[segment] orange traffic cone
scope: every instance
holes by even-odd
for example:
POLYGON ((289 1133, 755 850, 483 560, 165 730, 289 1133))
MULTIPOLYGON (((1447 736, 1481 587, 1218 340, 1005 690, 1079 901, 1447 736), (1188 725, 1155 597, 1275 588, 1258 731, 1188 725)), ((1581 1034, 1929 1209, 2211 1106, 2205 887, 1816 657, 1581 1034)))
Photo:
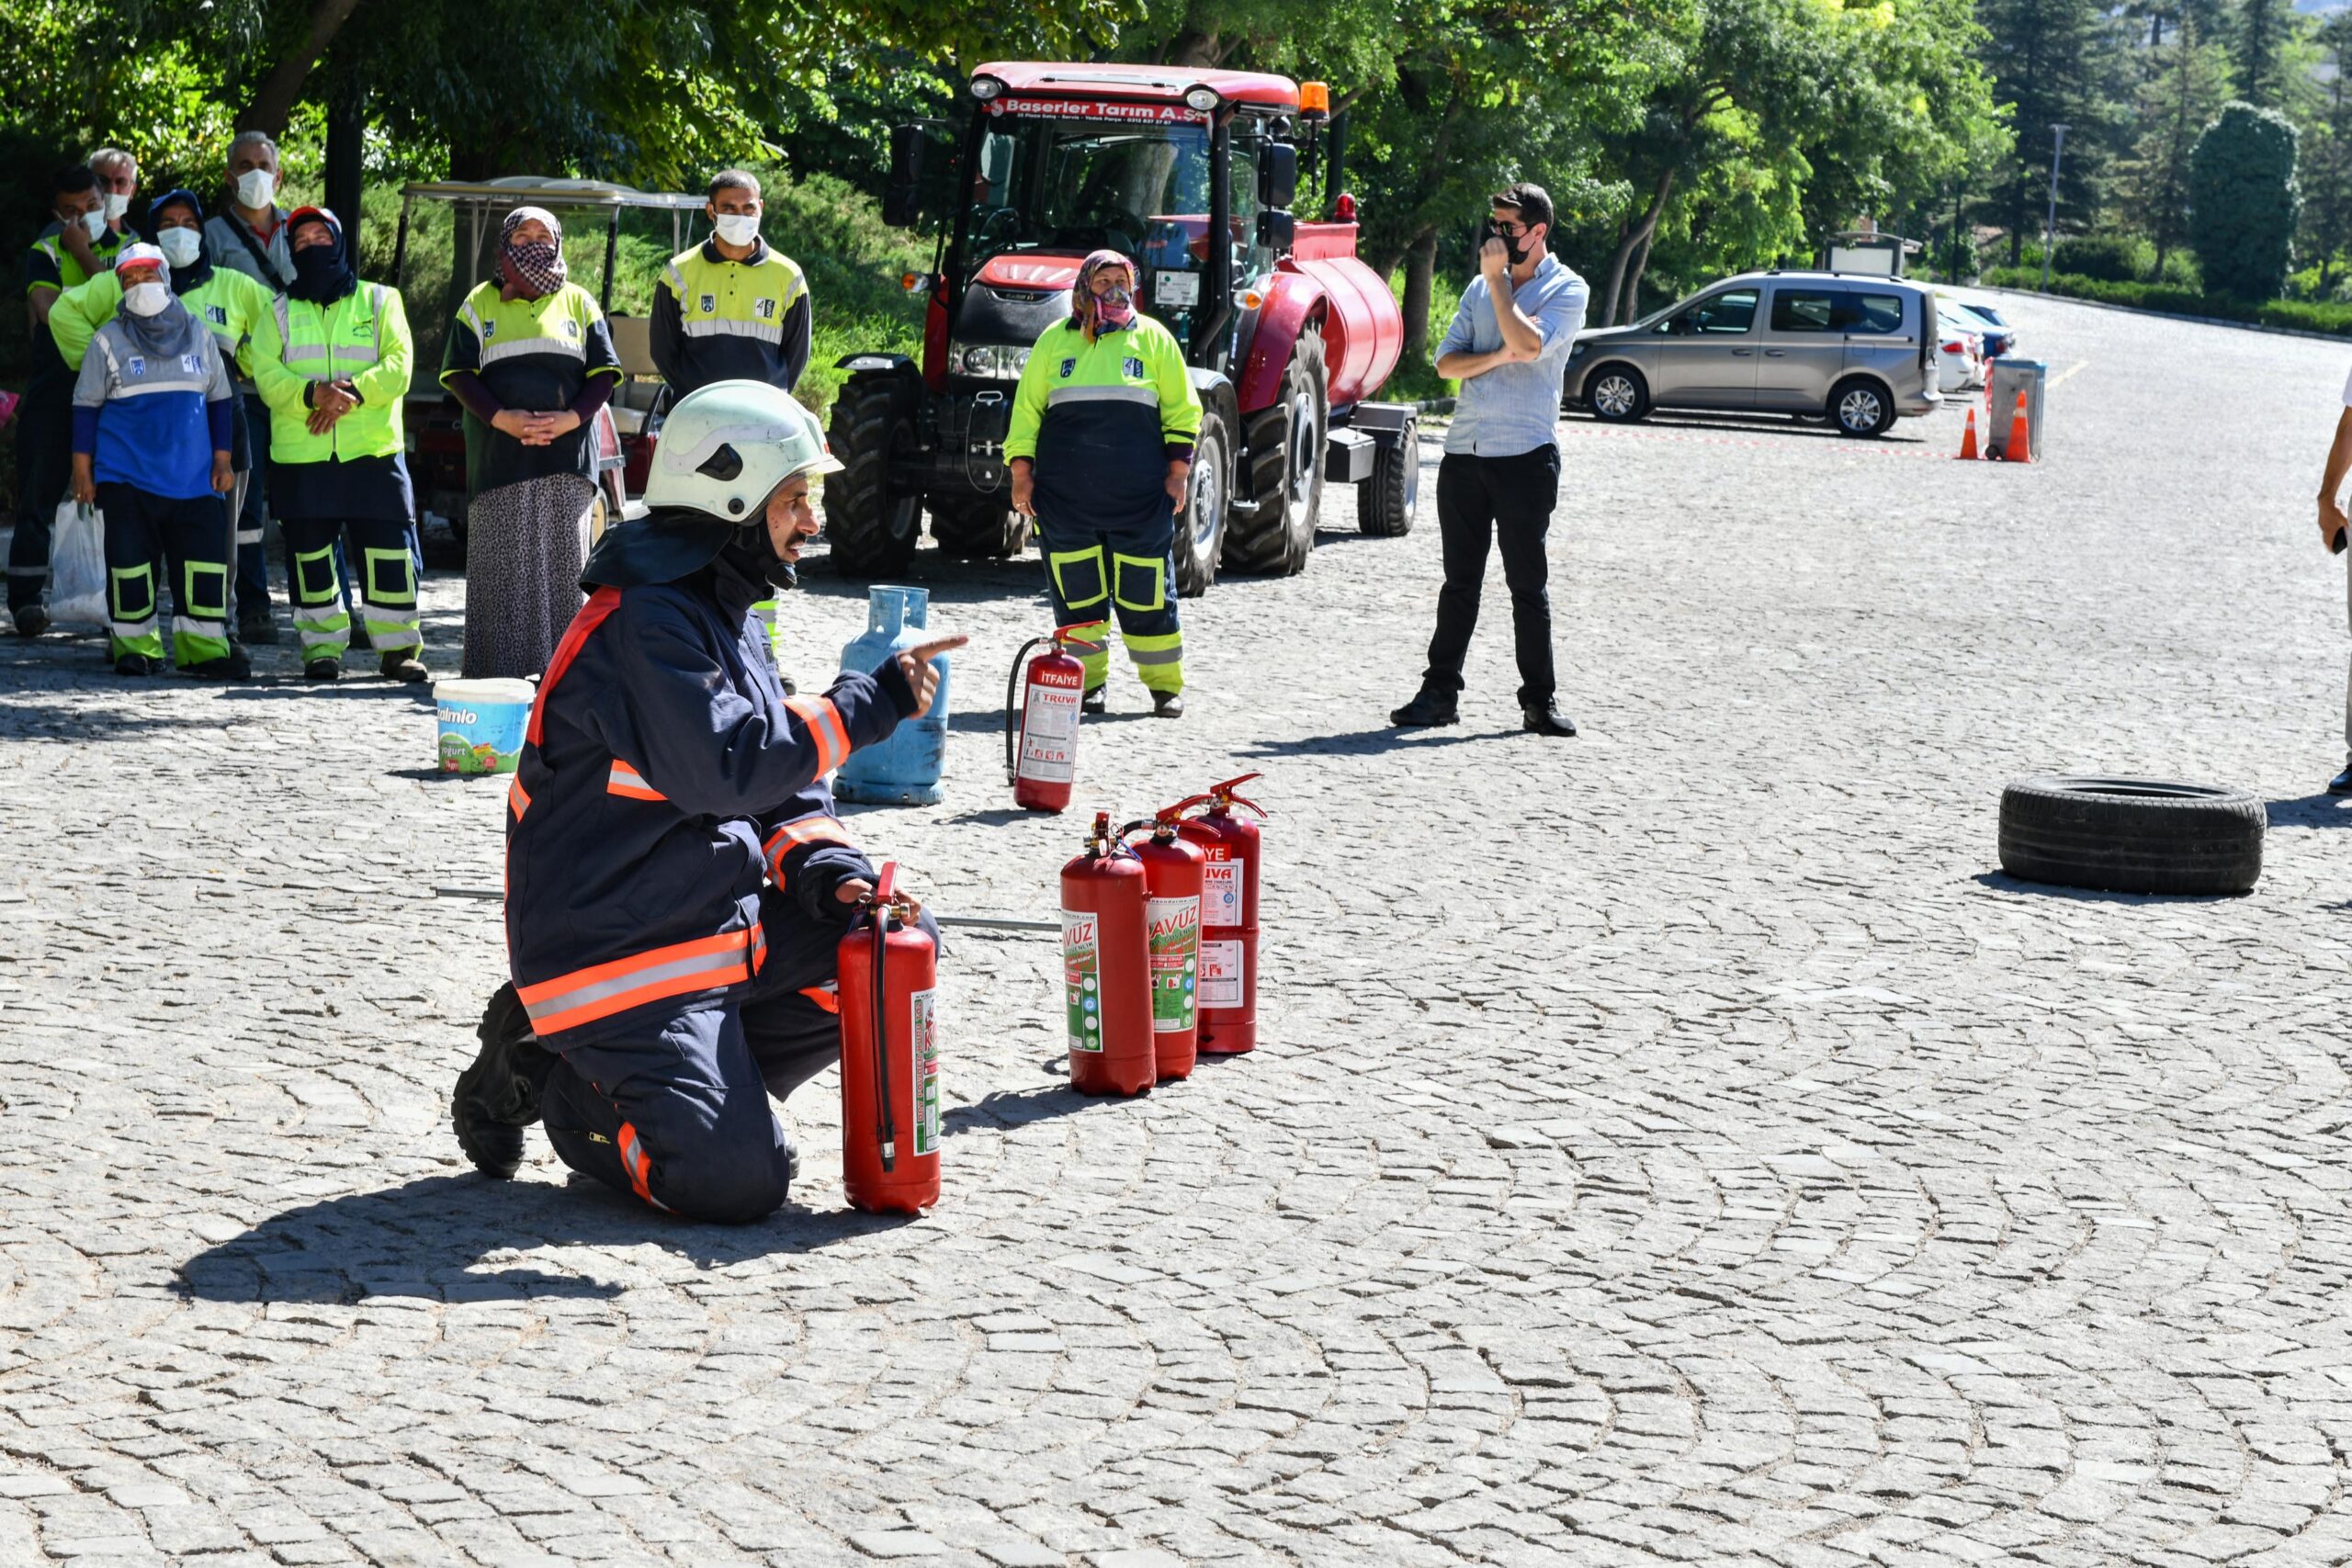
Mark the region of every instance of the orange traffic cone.
POLYGON ((2020 389, 2017 398, 2008 434, 2002 456, 2005 461, 2021 463, 2033 462, 2030 447, 2030 431, 2026 390, 2020 389))
POLYGON ((1974 460, 1980 457, 1975 413, 1973 404, 1968 407, 1962 444, 1957 457, 1962 460, 1974 460))

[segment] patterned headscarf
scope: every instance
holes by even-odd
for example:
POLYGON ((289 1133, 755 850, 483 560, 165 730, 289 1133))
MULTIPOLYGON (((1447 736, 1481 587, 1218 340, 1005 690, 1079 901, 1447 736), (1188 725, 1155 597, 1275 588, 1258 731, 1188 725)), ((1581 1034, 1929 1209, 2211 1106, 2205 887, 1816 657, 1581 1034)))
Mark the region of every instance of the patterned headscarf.
POLYGON ((290 213, 284 227, 290 246, 299 231, 314 222, 328 229, 333 244, 292 250, 296 276, 286 289, 289 297, 327 306, 356 291, 358 280, 351 260, 347 238, 338 218, 328 209, 308 205, 290 213))
POLYGON ((1096 275, 1106 267, 1115 266, 1125 270, 1132 284, 1138 275, 1134 264, 1123 254, 1112 249, 1102 249, 1090 254, 1080 264, 1072 289, 1073 312, 1069 323, 1092 336, 1105 330, 1115 330, 1132 323, 1132 317, 1126 321, 1105 323, 1100 320, 1100 303, 1092 294, 1091 284, 1096 275))
POLYGON ((529 206, 514 208, 504 219, 500 232, 500 258, 504 291, 514 297, 538 299, 553 293, 564 286, 569 273, 562 249, 562 229, 557 219, 546 209, 529 206), (535 220, 546 226, 553 242, 516 244, 512 237, 523 223, 535 220))

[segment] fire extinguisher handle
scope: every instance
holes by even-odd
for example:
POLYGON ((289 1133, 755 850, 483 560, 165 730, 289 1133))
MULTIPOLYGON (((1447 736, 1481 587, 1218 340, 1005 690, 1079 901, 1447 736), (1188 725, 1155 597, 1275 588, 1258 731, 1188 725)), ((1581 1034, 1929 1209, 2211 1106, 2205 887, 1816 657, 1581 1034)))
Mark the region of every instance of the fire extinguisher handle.
POLYGON ((1031 649, 1057 640, 1057 637, 1033 637, 1016 651, 1009 677, 1004 718, 1005 765, 1009 783, 1017 781, 1016 745, 1016 715, 1019 710, 1020 687, 1023 663, 1031 649))

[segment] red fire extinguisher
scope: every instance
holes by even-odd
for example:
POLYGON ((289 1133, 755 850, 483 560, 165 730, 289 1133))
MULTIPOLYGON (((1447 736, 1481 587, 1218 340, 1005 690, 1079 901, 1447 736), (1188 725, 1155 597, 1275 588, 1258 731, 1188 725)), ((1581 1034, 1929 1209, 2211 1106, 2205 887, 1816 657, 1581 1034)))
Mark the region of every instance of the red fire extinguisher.
POLYGON ((1197 1046, 1197 992, 1204 857, 1200 850, 1179 836, 1177 813, 1171 808, 1154 820, 1135 822, 1121 829, 1122 838, 1148 827, 1152 837, 1130 848, 1145 866, 1152 1023, 1158 1081, 1163 1083, 1190 1077, 1195 1064, 1197 1046))
POLYGON ((851 1206, 866 1212, 918 1213, 936 1203, 940 1195, 941 1132, 935 1010, 936 954, 931 937, 913 922, 913 906, 893 893, 896 865, 884 864, 864 917, 841 940, 837 951, 842 1059, 843 1179, 851 1206))
POLYGON ((1144 863, 1112 832, 1107 813, 1097 813, 1083 853, 1064 866, 1060 881, 1070 1086, 1080 1093, 1133 1095, 1149 1090, 1158 1077, 1149 986, 1150 958, 1147 915, 1147 874, 1144 863))
POLYGON ((1006 764, 1016 807, 1057 813, 1067 808, 1072 795, 1084 679, 1083 665, 1069 651, 1071 645, 1088 642, 1078 633, 1093 631, 1092 626, 1059 626, 1049 637, 1033 638, 1017 651, 1009 679, 1005 719, 1006 764), (1051 645, 1027 665, 1024 681, 1022 659, 1040 645, 1051 645))
POLYGON ((1203 804, 1207 810, 1179 824, 1182 838, 1199 848, 1204 857, 1198 996, 1198 1052, 1207 1055, 1235 1055, 1255 1047, 1261 840, 1258 826, 1234 814, 1236 805, 1261 818, 1268 814, 1255 803, 1234 793, 1239 786, 1263 775, 1252 773, 1213 785, 1207 794, 1190 797, 1160 814, 1164 822, 1203 804))

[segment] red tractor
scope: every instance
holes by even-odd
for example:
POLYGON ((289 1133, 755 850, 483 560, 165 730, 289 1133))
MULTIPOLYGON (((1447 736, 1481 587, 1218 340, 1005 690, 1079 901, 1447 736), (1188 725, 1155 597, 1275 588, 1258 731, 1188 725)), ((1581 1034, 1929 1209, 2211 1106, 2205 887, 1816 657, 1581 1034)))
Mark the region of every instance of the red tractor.
POLYGON ((922 362, 882 352, 850 355, 829 438, 847 470, 828 481, 824 503, 834 561, 854 577, 898 572, 915 551, 926 507, 940 547, 966 558, 1010 558, 1027 543, 1026 522, 1012 512, 1003 451, 1015 382, 1040 332, 1069 312, 1069 291, 1084 254, 1107 246, 1131 255, 1139 269, 1140 300, 1182 343, 1205 412, 1175 553, 1180 592, 1203 593, 1219 569, 1295 574, 1309 560, 1325 480, 1357 483, 1361 530, 1393 536, 1410 528, 1419 476, 1415 407, 1366 401, 1392 371, 1402 344, 1402 316, 1385 282, 1356 257, 1352 200, 1337 198, 1338 221, 1299 222, 1290 209, 1299 183, 1299 124, 1314 158, 1329 93, 1277 75, 1148 66, 1003 62, 982 65, 968 84, 973 109, 960 134, 938 120, 896 127, 885 220, 901 227, 934 220, 942 230, 937 271, 911 281, 929 299, 922 362))

